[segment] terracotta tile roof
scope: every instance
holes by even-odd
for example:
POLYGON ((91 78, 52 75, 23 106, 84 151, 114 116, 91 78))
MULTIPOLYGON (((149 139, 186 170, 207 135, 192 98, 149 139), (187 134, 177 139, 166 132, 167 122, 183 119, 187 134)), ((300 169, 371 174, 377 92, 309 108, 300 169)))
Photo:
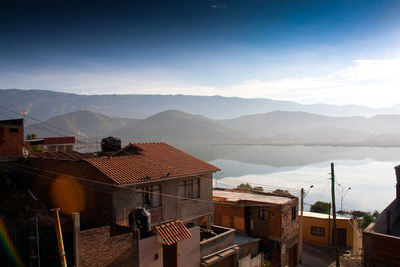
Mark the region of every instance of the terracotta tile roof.
POLYGON ((136 154, 126 153, 129 155, 108 157, 90 158, 85 160, 98 169, 110 178, 117 184, 125 184, 152 181, 167 178, 186 176, 219 171, 218 168, 210 164, 180 150, 165 143, 130 143, 129 145, 137 152, 136 154))
POLYGON ((63 160, 76 161, 85 159, 89 158, 86 155, 75 151, 70 151, 68 152, 31 152, 29 155, 30 158, 49 159, 63 160))
POLYGON ((76 137, 74 136, 67 136, 63 137, 47 137, 43 138, 43 141, 44 145, 49 145, 74 144, 76 143, 76 137))
POLYGON ((173 221, 156 226, 156 231, 166 245, 171 245, 188 238, 192 236, 191 235, 187 228, 184 225, 180 220, 177 220, 173 221))

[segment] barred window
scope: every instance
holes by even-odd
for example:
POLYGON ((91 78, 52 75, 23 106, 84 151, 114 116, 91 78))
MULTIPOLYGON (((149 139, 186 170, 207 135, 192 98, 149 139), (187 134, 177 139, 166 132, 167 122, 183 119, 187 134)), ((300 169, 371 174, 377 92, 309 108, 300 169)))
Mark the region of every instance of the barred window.
POLYGON ((293 206, 295 207, 292 207, 292 221, 295 220, 296 220, 297 214, 297 206, 293 206))
POLYGON ((268 209, 265 207, 259 207, 258 210, 258 218, 261 220, 267 220, 268 218, 268 209))
POLYGON ((199 178, 195 178, 197 179, 193 179, 182 181, 179 184, 179 196, 182 198, 188 199, 191 198, 199 198, 200 196, 200 187, 199 178))
POLYGON ((161 206, 161 189, 160 185, 153 185, 151 186, 137 187, 136 190, 136 207, 155 208, 161 206))
POLYGON ((325 236, 325 228, 321 227, 311 226, 311 235, 320 236, 325 236))

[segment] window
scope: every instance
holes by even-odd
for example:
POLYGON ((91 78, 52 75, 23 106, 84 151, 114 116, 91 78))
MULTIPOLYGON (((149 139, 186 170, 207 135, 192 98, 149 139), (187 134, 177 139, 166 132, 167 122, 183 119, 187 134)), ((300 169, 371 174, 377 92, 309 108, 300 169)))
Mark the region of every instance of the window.
POLYGON ((155 208, 161 206, 161 197, 160 193, 161 193, 160 185, 154 185, 150 186, 138 187, 136 189, 136 207, 155 208))
POLYGON ((325 236, 325 228, 321 227, 311 226, 311 235, 320 236, 325 236))
POLYGON ((261 220, 267 220, 268 218, 268 211, 266 207, 259 207, 258 210, 258 218, 261 220))
POLYGON ((200 187, 199 178, 195 178, 197 179, 193 179, 182 181, 179 184, 179 197, 186 198, 186 199, 193 198, 199 198, 200 196, 200 187))
POLYGON ((292 221, 295 220, 296 220, 297 214, 297 206, 293 206, 295 207, 292 207, 292 221))
POLYGON ((17 128, 9 128, 9 133, 18 133, 19 129, 17 128))

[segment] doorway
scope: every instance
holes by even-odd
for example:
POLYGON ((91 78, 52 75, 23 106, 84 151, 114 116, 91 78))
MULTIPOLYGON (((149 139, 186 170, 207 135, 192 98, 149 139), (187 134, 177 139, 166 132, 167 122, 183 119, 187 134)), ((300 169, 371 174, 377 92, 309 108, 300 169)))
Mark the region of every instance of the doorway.
POLYGON ((177 267, 177 243, 175 243, 171 245, 163 245, 163 266, 166 267, 177 267))
MULTIPOLYGON (((338 247, 343 248, 345 248, 347 244, 346 243, 347 237, 347 233, 345 228, 337 228, 338 246, 338 247)), ((332 229, 332 237, 334 237, 334 229, 332 229)), ((332 238, 332 246, 334 246, 334 238, 332 238)))

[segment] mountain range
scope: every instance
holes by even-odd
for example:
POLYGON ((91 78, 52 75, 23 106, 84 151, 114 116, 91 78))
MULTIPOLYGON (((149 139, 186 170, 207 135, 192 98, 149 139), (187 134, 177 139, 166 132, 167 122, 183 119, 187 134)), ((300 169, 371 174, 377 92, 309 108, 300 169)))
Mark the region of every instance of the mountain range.
MULTIPOLYGON (((248 99, 236 97, 208 96, 173 95, 82 95, 42 90, 0 89, 0 107, 4 107, 20 112, 41 120, 46 120, 56 116, 81 110, 86 110, 104 114, 111 117, 119 117, 143 119, 166 110, 179 110, 187 113, 198 114, 214 119, 232 119, 240 116, 277 111, 299 111, 328 116, 360 116, 369 117, 381 114, 400 114, 400 105, 395 105, 391 107, 378 109, 356 105, 331 105, 323 104, 305 105, 294 102, 259 98, 255 99, 248 99)), ((0 108, 0 114, 5 111, 0 108)))
POLYGON ((93 143, 94 138, 108 136, 119 136, 123 141, 148 142, 154 142, 163 141, 173 143, 204 143, 271 144, 309 144, 332 145, 365 145, 394 146, 400 145, 400 115, 379 115, 369 118, 359 116, 351 117, 332 117, 301 112, 278 111, 260 114, 249 115, 227 120, 213 120, 200 115, 195 115, 175 110, 168 110, 156 114, 145 119, 112 118, 104 115, 89 111, 80 111, 54 117, 44 122, 26 127, 25 132, 30 133, 35 132, 39 137, 46 136, 71 135, 75 133, 82 140, 93 143))

